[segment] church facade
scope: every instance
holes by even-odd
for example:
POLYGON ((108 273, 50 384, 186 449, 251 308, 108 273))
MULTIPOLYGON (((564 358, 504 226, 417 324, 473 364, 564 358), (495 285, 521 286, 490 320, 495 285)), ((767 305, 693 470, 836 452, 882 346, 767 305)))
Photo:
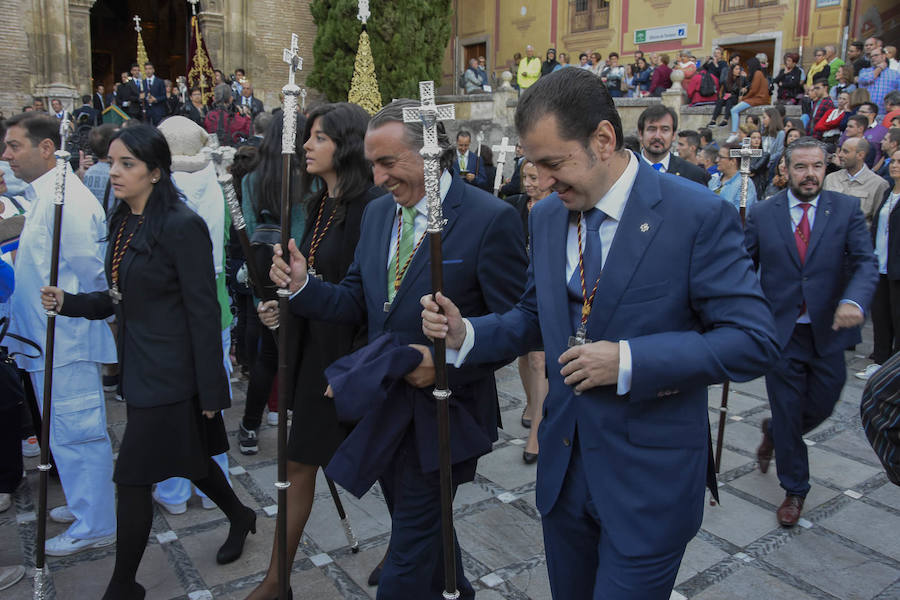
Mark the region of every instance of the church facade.
MULTIPOLYGON (((136 58, 136 36, 134 15, 141 17, 142 34, 147 51, 160 76, 172 80, 185 73, 185 59, 191 11, 191 0, 0 0, 0 40, 0 55, 4 84, 0 89, 0 111, 9 117, 39 97, 49 106, 49 98, 60 98, 68 108, 79 105, 81 95, 91 94, 96 83, 107 83, 107 92, 136 58)), ((300 36, 300 53, 304 60, 304 70, 298 76, 302 86, 313 62, 312 50, 316 29, 309 11, 309 0, 197 0, 195 8, 204 42, 207 46, 214 67, 227 74, 244 67, 257 95, 270 108, 278 102, 280 89, 287 81, 287 66, 282 63, 282 49, 290 43, 290 34, 295 31, 300 36)))

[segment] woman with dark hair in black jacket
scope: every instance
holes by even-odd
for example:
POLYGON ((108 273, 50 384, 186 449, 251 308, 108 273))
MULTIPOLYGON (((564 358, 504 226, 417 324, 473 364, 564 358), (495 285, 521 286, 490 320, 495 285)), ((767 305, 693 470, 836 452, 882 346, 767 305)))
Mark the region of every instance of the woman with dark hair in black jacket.
POLYGON ((719 126, 728 126, 728 121, 727 116, 732 108, 738 101, 741 95, 741 91, 747 84, 747 80, 742 74, 743 70, 740 64, 736 63, 730 67, 726 78, 720 83, 719 92, 719 98, 716 102, 713 114, 707 127, 712 127, 716 125, 716 119, 723 114, 725 115, 719 126))
POLYGON ((116 563, 104 600, 144 599, 145 589, 134 579, 152 527, 151 485, 171 477, 187 477, 219 506, 231 522, 228 538, 216 554, 221 565, 238 559, 248 532, 255 531, 256 513, 241 503, 212 457, 229 449, 221 410, 229 406, 230 399, 222 354, 219 307, 216 291, 211 242, 205 222, 185 204, 171 179, 171 153, 163 135, 154 127, 139 125, 121 130, 112 139, 109 150, 111 185, 120 203, 110 220, 106 268, 109 292, 69 294, 54 286, 41 288, 43 306, 64 316, 103 319, 115 314, 119 325, 118 348, 122 394, 126 402, 128 419, 114 473, 118 496, 116 563))
MULTIPOLYGON (((372 185, 372 171, 364 155, 363 143, 370 116, 358 105, 346 103, 320 105, 311 111, 302 132, 305 160, 300 164, 302 190, 318 190, 309 196, 305 233, 299 240, 300 251, 306 257, 310 275, 332 283, 340 283, 351 265, 359 238, 362 215, 368 202, 383 193, 372 185)), ((293 408, 294 412, 288 444, 288 497, 287 501, 288 561, 292 563, 313 504, 317 472, 326 465, 349 432, 349 427, 339 422, 333 400, 325 396, 327 385, 323 372, 328 365, 366 343, 365 328, 301 319, 296 334, 299 350, 293 408)), ((273 544, 272 558, 266 578, 247 598, 268 600, 277 596, 277 545, 273 544)), ((265 324, 273 327, 277 322, 277 301, 260 304, 259 310, 265 324)))

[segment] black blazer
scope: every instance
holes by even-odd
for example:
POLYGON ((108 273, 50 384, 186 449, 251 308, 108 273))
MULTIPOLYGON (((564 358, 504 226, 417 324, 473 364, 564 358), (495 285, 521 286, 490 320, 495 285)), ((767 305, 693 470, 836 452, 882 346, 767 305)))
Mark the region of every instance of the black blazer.
POLYGON ((124 112, 133 118, 140 118, 142 111, 139 96, 140 92, 136 83, 130 81, 127 83, 120 83, 117 87, 116 97, 117 103, 124 112), (124 105, 127 101, 128 105, 124 105))
MULTIPOLYGON (((160 240, 155 242, 150 234, 151 222, 146 222, 136 234, 120 266, 120 287, 125 300, 115 305, 106 291, 75 295, 66 294, 60 315, 104 320, 115 312, 119 330, 117 343, 122 395, 130 405, 144 408, 176 403, 198 397, 202 410, 220 410, 231 406, 223 361, 220 314, 209 232, 203 219, 184 204, 179 204, 162 215, 164 222, 157 225, 160 240)), ((110 284, 111 259, 115 234, 111 232, 106 259, 107 280, 110 284)))
POLYGON ((683 177, 696 182, 701 185, 706 186, 710 178, 710 174, 705 170, 681 158, 674 155, 670 155, 669 166, 667 173, 683 177))
MULTIPOLYGON (((900 280, 900 209, 900 202, 898 202, 889 215, 888 231, 893 233, 888 235, 887 268, 887 275, 890 280, 900 280)), ((872 244, 874 249, 876 241, 877 230, 881 211, 893 190, 893 184, 886 191, 874 215, 871 226, 872 244)))

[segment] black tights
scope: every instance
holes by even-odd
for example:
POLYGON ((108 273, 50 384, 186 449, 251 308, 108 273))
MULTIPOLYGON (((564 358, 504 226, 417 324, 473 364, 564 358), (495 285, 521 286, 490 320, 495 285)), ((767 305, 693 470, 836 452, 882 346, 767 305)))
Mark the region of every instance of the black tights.
MULTIPOLYGON (((117 545, 114 571, 104 598, 109 600, 136 597, 134 591, 137 587, 135 577, 147 544, 152 525, 153 511, 150 485, 127 485, 117 484, 117 545)), ((241 515, 242 504, 228 483, 219 465, 210 458, 208 462, 208 473, 205 478, 192 481, 200 490, 216 503, 232 523, 241 515)))

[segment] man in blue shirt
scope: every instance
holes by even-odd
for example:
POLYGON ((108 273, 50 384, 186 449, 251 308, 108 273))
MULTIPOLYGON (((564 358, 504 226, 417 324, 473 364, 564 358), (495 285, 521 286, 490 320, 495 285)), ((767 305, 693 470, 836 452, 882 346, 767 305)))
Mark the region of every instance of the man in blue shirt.
MULTIPOLYGON (((740 149, 740 144, 734 143, 727 143, 722 145, 717 152, 717 164, 720 175, 719 179, 710 179, 709 187, 739 210, 741 199, 741 176, 739 170, 739 158, 732 158, 729 150, 740 149)), ((752 181, 748 181, 746 206, 748 210, 757 200, 756 191, 752 181)))

